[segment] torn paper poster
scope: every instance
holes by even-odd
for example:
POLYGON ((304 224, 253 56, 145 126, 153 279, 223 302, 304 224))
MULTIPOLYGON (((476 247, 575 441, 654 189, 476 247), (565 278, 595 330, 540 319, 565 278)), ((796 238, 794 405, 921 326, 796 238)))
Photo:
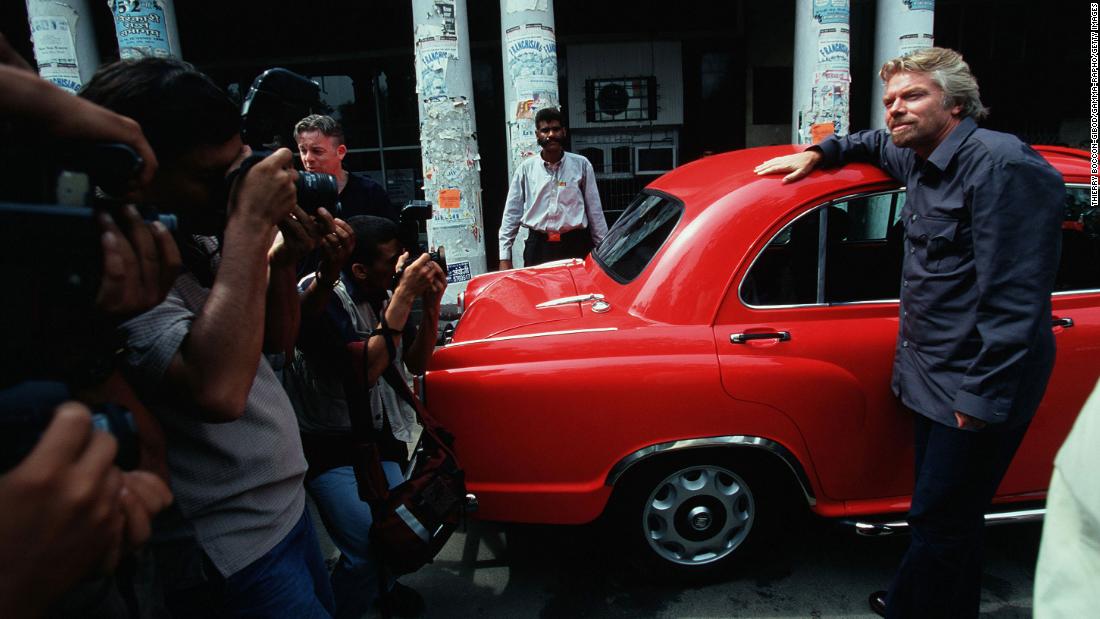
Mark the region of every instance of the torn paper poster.
POLYGON ((818 70, 831 69, 837 69, 848 70, 850 66, 850 37, 848 28, 843 26, 838 26, 829 28, 822 28, 819 33, 818 44, 818 70))
POLYGON ((451 61, 458 59, 458 41, 456 36, 441 34, 437 36, 416 40, 416 59, 418 80, 417 91, 425 98, 444 96, 447 91, 447 70, 451 61))
MULTIPOLYGON (((63 15, 43 16, 35 16, 30 19, 31 34, 35 57, 41 77, 70 92, 76 93, 82 86, 72 24, 77 18, 76 13, 69 10, 72 14, 72 22, 63 15)), ((69 7, 57 7, 62 10, 69 7)))
POLYGON ((934 38, 932 34, 927 33, 921 34, 912 33, 899 36, 898 53, 901 56, 907 55, 916 51, 934 46, 934 38))
POLYGON ((508 29, 505 34, 505 44, 507 51, 507 70, 516 88, 517 97, 530 100, 535 92, 551 92, 557 95, 557 69, 556 40, 553 28, 539 24, 528 24, 508 29))
POLYGON ((515 13, 525 11, 536 11, 545 12, 547 9, 547 0, 506 0, 505 9, 507 13, 515 13))
POLYGON ((813 18, 823 25, 830 24, 843 24, 847 25, 849 22, 849 0, 813 0, 813 18))
POLYGON ((157 0, 108 0, 108 5, 112 12, 114 19, 120 57, 126 59, 145 57, 168 57, 172 56, 163 3, 157 0))
POLYGON ((425 180, 425 194, 436 196, 440 201, 440 208, 435 209, 433 215, 433 226, 467 225, 475 221, 472 199, 476 199, 469 190, 480 186, 477 147, 470 110, 468 105, 456 105, 450 98, 425 101, 421 127, 425 180), (461 191, 454 188, 465 188, 469 191, 461 191), (444 193, 449 189, 456 194, 444 193))

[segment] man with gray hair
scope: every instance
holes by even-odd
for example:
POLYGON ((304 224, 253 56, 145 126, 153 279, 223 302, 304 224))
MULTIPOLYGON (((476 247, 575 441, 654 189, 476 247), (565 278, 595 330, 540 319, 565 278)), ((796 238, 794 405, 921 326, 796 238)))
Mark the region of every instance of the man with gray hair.
POLYGON ((334 215, 346 220, 353 216, 368 215, 383 217, 396 222, 399 218, 384 188, 368 176, 346 171, 341 164, 347 153, 343 129, 339 122, 329 116, 313 114, 304 118, 295 125, 294 133, 302 163, 306 171, 333 175, 338 181, 340 209, 334 215))
POLYGON ((901 220, 905 233, 897 344, 891 386, 903 405, 915 414, 915 486, 908 518, 912 531, 911 543, 888 592, 875 592, 870 599, 871 609, 887 617, 978 617, 980 603, 984 514, 1042 398, 1055 358, 1050 298, 1060 254, 1062 211, 1065 197, 1062 177, 1041 156, 1014 136, 978 128, 975 122, 986 115, 973 74, 957 51, 932 47, 887 62, 881 69, 887 130, 863 131, 844 137, 831 137, 801 153, 769 160, 756 168, 757 174, 786 174, 782 183, 797 181, 815 169, 857 161, 874 163, 908 188, 901 220))

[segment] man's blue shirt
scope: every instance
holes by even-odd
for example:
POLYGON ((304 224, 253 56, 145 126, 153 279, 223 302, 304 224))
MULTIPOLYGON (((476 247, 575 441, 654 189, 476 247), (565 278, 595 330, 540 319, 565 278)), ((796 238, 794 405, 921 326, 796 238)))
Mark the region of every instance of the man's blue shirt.
POLYGON ((895 146, 886 131, 864 131, 840 138, 828 138, 817 147, 823 154, 822 167, 862 160, 876 165, 908 187, 902 215, 905 236, 898 338, 891 386, 906 406, 940 423, 955 426, 955 410, 993 424, 1017 425, 1031 418, 1041 399, 1054 362, 1055 348, 1051 325, 1050 297, 1059 261, 1065 192, 1062 176, 1030 147, 1011 135, 978 128, 968 117, 923 161, 910 149, 895 146))

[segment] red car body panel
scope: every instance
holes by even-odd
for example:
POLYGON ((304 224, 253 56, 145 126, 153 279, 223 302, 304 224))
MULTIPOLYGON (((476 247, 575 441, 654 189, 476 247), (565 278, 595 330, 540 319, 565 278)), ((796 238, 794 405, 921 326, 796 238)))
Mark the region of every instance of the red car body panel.
MULTIPOLYGON (((799 182, 783 186, 780 176, 757 177, 751 170, 764 160, 801 149, 787 146, 752 149, 706 158, 667 173, 646 188, 683 202, 683 214, 669 237, 640 275, 624 285, 609 276, 593 258, 476 277, 467 288, 465 311, 450 343, 435 352, 425 382, 429 409, 456 437, 456 450, 466 470, 468 488, 480 498, 479 517, 491 520, 551 523, 585 523, 599 517, 612 493, 609 476, 624 458, 653 445, 709 437, 758 437, 782 446, 797 463, 815 513, 832 517, 893 513, 907 510, 913 480, 911 418, 900 410, 888 385, 898 324, 896 301, 782 308, 751 308, 741 301, 739 288, 754 259, 775 235, 801 213, 830 200, 865 192, 896 188, 898 184, 873 166, 859 164, 816 172, 799 182), (592 311, 590 301, 536 308, 540 302, 598 293, 611 308, 603 314, 592 311), (731 345, 730 334, 788 330, 791 341, 762 340, 731 345)), ((1094 358, 1100 343, 1100 292, 1055 296, 1053 314, 1074 319, 1073 329, 1056 328, 1059 357, 1045 400, 1000 490, 998 501, 1043 498, 1055 454, 1100 372, 1094 358)), ((1072 183, 1088 183, 1088 154, 1067 149, 1042 148, 1041 152, 1072 183)))

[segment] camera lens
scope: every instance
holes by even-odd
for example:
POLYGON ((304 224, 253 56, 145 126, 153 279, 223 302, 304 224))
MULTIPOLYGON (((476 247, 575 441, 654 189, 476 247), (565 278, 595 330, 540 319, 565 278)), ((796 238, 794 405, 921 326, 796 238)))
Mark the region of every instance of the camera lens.
POLYGON ((311 215, 315 214, 319 208, 324 207, 332 212, 338 200, 338 186, 335 176, 328 174, 300 171, 296 185, 297 189, 297 200, 300 207, 307 213, 311 215))

